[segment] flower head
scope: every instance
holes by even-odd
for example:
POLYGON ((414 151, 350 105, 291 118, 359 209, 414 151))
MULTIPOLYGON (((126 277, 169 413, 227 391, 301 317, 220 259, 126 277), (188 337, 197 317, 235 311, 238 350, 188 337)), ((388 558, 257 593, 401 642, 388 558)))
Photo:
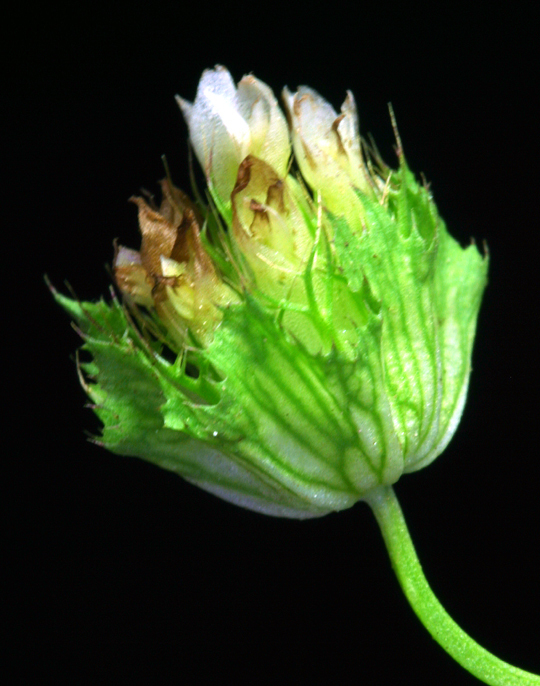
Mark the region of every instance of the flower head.
POLYGON ((184 478, 239 505, 280 516, 309 517, 348 507, 380 486, 395 483, 403 473, 422 468, 439 455, 455 431, 465 401, 477 314, 486 280, 487 262, 473 244, 463 250, 448 234, 427 187, 418 184, 400 152, 399 169, 391 170, 379 160, 368 157, 358 132, 358 116, 350 92, 339 114, 316 92, 306 87, 283 93, 291 132, 270 88, 250 75, 235 85, 223 66, 204 72, 193 104, 178 99, 189 128, 190 140, 207 178, 212 206, 195 203, 168 180, 162 183, 162 201, 158 208, 136 197, 142 240, 141 251, 117 247, 114 274, 125 303, 81 303, 55 295, 80 323, 92 362, 82 366, 89 380, 84 384, 104 425, 102 443, 113 452, 142 457, 181 474, 184 478), (289 173, 291 140, 300 173, 289 173))

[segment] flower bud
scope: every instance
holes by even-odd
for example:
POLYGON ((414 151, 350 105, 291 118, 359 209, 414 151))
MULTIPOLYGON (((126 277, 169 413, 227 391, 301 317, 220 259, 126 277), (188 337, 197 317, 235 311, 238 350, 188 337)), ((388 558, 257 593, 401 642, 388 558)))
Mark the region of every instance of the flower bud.
POLYGON ((309 185, 320 189, 326 206, 337 212, 351 202, 355 203, 354 187, 365 193, 371 193, 374 181, 363 160, 356 107, 352 93, 349 91, 338 116, 333 107, 315 91, 302 85, 293 95, 286 87, 283 92, 283 98, 291 125, 291 134, 295 156, 302 173, 309 185))
POLYGON ((249 153, 270 164, 281 177, 285 175, 290 154, 290 148, 287 123, 270 88, 253 76, 244 76, 236 88, 229 72, 221 65, 212 70, 206 70, 201 77, 194 103, 190 103, 177 96, 177 100, 189 127, 190 139, 198 159, 206 175, 210 190, 217 196, 216 201, 228 208, 239 165, 249 153))
POLYGON ((465 402, 477 316, 486 279, 487 263, 473 244, 464 249, 448 234, 428 188, 415 181, 400 149, 399 168, 391 171, 379 159, 367 159, 359 133, 353 96, 349 93, 339 116, 316 92, 304 87, 285 96, 295 154, 303 179, 287 174, 290 145, 284 118, 269 87, 250 76, 236 86, 224 68, 204 72, 193 105, 180 100, 195 152, 205 171, 216 208, 195 203, 166 180, 162 185, 163 200, 159 208, 135 197, 143 242, 139 251, 118 247, 114 264, 115 278, 125 303, 83 303, 55 295, 78 322, 93 361, 81 366, 87 390, 104 425, 102 443, 113 452, 145 458, 238 505, 279 516, 311 517, 346 508, 381 486, 394 484, 402 474, 426 466, 441 453, 456 429, 465 402))

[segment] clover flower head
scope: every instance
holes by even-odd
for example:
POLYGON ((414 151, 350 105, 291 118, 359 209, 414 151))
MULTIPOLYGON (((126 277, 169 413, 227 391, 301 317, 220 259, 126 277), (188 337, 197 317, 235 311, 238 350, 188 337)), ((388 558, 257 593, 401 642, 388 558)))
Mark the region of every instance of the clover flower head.
POLYGON ((456 429, 465 402, 477 314, 486 280, 487 261, 473 245, 463 248, 448 234, 427 186, 417 183, 400 149, 398 169, 390 169, 361 141, 354 97, 348 92, 339 114, 316 91, 302 86, 294 93, 284 89, 285 117, 268 85, 249 75, 236 84, 223 66, 203 72, 193 104, 177 98, 189 129, 189 138, 208 182, 208 201, 194 200, 165 179, 160 207, 140 197, 135 198, 143 244, 138 251, 118 245, 114 262, 115 280, 124 302, 88 304, 56 296, 78 321, 93 361, 81 365, 87 390, 104 425, 101 441, 111 451, 145 458, 234 503, 273 515, 305 518, 346 508, 380 488, 395 483, 402 474, 426 466, 441 453, 456 429))

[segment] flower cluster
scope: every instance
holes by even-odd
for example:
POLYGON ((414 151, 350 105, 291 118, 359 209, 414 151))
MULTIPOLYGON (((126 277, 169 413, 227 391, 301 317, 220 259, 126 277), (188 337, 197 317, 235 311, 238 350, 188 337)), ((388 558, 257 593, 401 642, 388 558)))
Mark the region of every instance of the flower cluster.
POLYGON ((268 86, 250 75, 235 85, 226 68, 204 71, 193 103, 177 98, 188 125, 191 143, 208 182, 208 202, 194 201, 165 179, 160 207, 136 197, 142 241, 140 252, 118 246, 114 263, 115 279, 126 303, 81 303, 56 295, 85 332, 85 346, 94 359, 84 366, 86 388, 104 425, 102 442, 109 450, 150 460, 239 505, 280 516, 309 517, 348 507, 378 487, 394 483, 403 474, 425 466, 441 453, 455 431, 465 401, 477 314, 486 280, 487 262, 473 245, 463 249, 448 234, 428 188, 417 183, 400 149, 398 170, 392 170, 368 150, 359 135, 357 109, 349 92, 339 114, 313 89, 284 90, 285 114, 268 86))

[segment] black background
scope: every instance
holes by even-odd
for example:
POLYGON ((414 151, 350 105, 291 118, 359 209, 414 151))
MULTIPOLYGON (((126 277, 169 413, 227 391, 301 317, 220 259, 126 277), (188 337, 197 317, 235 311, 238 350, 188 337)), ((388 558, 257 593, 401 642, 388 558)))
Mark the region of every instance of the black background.
POLYGON ((67 278, 82 299, 106 294, 113 237, 134 248, 139 244, 135 209, 126 199, 142 187, 154 190, 163 174, 160 156, 166 153, 176 184, 188 188, 187 131, 173 98, 176 92, 192 101, 202 69, 224 63, 236 79, 251 71, 275 89, 308 83, 339 108, 348 87, 356 94, 363 133, 372 132, 386 161, 393 162, 393 138, 386 103, 393 103, 409 165, 430 180, 441 213, 460 242, 487 240, 491 255, 490 282, 481 311, 469 398, 462 423, 445 454, 425 470, 403 478, 396 487, 426 574, 439 598, 459 624, 489 650, 511 663, 540 673, 539 536, 540 519, 538 438, 538 147, 536 22, 533 12, 518 4, 487 10, 401 4, 399 8, 328 3, 324 8, 225 4, 218 10, 202 3, 133 3, 100 9, 95 5, 24 7, 7 32, 3 108, 9 115, 3 231, 5 342, 11 344, 3 365, 12 416, 4 432, 7 587, 4 595, 16 683, 41 683, 46 676, 70 683, 259 683, 468 685, 477 683, 436 645, 411 612, 394 578, 376 523, 365 505, 309 522, 274 519, 235 508, 142 461, 114 456, 87 442, 83 430, 98 430, 69 358, 80 341, 42 283, 45 271, 59 287, 67 278))

